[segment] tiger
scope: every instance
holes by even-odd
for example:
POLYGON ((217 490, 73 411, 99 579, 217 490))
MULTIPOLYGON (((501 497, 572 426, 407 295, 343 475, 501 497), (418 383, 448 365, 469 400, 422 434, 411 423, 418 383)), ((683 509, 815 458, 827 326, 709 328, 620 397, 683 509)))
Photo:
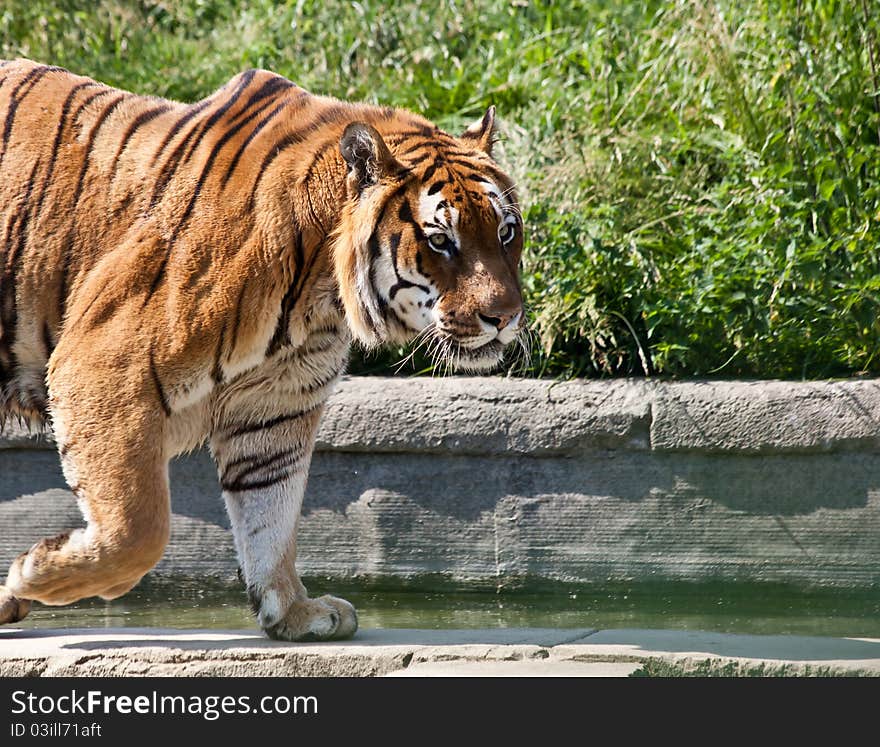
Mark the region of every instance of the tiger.
POLYGON ((310 597, 296 570, 297 527, 317 430, 327 399, 346 368, 351 344, 375 347, 426 339, 439 360, 458 372, 491 372, 525 331, 520 275, 524 228, 514 182, 492 157, 497 128, 494 106, 459 136, 450 135, 425 118, 402 108, 349 102, 309 92, 276 73, 255 68, 239 74, 208 97, 191 104, 131 93, 51 65, 21 59, 0 62, 0 418, 15 418, 53 431, 65 480, 77 501, 86 525, 39 541, 13 561, 0 591, 0 623, 19 622, 34 602, 62 606, 90 596, 114 600, 132 589, 163 556, 171 526, 168 467, 171 457, 207 444, 217 470, 243 581, 257 624, 269 638, 289 641, 343 639, 354 636, 359 622, 353 604, 332 595, 310 597))

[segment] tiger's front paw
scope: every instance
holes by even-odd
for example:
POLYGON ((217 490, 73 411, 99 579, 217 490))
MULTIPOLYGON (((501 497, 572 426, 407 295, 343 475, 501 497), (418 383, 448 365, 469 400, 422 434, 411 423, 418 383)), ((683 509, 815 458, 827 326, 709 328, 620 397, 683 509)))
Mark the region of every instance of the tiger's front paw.
POLYGON ((307 598, 295 600, 281 613, 280 595, 268 589, 261 597, 258 609, 258 622, 269 637, 275 640, 296 641, 315 641, 348 639, 354 635, 358 627, 357 613, 354 607, 345 600, 327 595, 314 599, 307 598))

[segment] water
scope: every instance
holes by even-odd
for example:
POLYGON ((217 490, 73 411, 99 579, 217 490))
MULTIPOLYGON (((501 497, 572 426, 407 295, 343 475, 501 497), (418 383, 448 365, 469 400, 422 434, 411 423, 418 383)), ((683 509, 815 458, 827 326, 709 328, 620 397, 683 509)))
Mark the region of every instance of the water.
MULTIPOLYGON (((880 637, 880 591, 823 590, 805 591, 777 585, 684 584, 618 585, 551 594, 427 593, 411 592, 366 592, 335 587, 325 590, 310 586, 312 595, 331 591, 350 600, 357 607, 362 628, 487 628, 510 627, 597 628, 645 628, 712 631, 731 633, 811 635, 842 637, 880 637)), ((200 588, 190 584, 178 586, 149 584, 116 601, 88 600, 61 609, 36 605, 29 616, 17 625, 34 628, 107 627, 146 627, 246 629, 255 625, 242 590, 223 587, 200 588)))

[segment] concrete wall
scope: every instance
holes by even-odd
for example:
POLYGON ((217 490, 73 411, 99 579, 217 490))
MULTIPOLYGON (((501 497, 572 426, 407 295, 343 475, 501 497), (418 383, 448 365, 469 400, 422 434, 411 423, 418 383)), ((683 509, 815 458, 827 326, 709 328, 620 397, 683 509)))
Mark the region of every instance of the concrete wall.
MULTIPOLYGON (((393 379, 363 378, 345 380, 334 397, 321 428, 300 529, 300 568, 305 575, 390 584, 416 583, 424 587, 450 582, 493 588, 558 582, 580 584, 619 580, 707 580, 768 581, 843 587, 880 587, 880 381, 853 381, 826 383, 756 382, 669 383, 638 380, 558 383, 491 378, 393 379)), ((82 523, 71 494, 66 491, 52 444, 14 431, 0 441, 0 567, 39 538, 82 523)), ((233 578, 237 565, 215 473, 206 452, 177 459, 171 466, 174 519, 171 544, 157 574, 233 578)))

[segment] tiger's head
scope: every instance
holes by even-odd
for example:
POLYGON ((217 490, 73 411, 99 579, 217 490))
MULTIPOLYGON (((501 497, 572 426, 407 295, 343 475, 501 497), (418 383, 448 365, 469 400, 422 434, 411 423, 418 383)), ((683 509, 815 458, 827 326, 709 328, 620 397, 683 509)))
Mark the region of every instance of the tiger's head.
POLYGON ((406 342, 418 336, 435 359, 461 371, 489 371, 499 363, 506 347, 523 333, 523 305, 518 273, 523 244, 523 226, 512 182, 490 157, 495 126, 494 107, 490 107, 483 118, 456 139, 412 114, 394 131, 380 121, 385 137, 371 123, 355 121, 347 126, 340 140, 340 151, 347 167, 347 201, 334 246, 335 273, 348 322, 355 337, 366 346, 406 342))

